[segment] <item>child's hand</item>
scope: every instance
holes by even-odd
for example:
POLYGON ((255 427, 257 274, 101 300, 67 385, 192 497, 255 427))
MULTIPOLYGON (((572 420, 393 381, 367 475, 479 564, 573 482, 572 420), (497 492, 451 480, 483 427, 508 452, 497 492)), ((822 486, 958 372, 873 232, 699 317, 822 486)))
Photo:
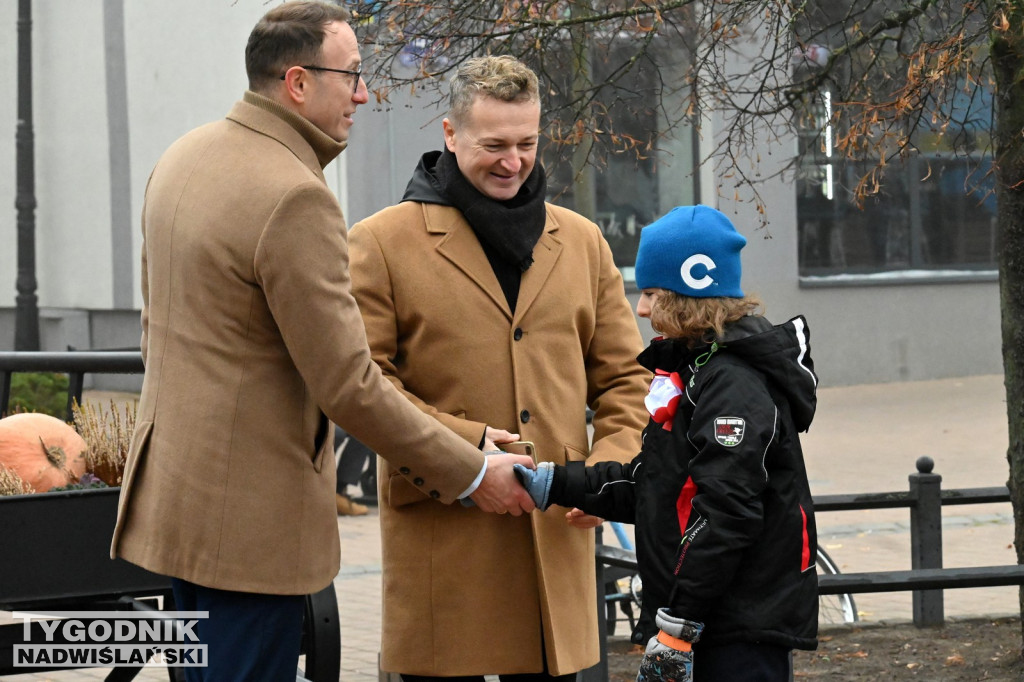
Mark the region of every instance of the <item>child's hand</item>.
POLYGON ((565 514, 568 524, 579 529, 587 529, 594 528, 603 523, 604 519, 596 516, 590 515, 577 508, 574 508, 565 514))
POLYGON ((703 623, 688 620, 672 616, 668 609, 660 608, 656 616, 656 623, 660 629, 659 633, 650 639, 641 662, 636 680, 640 682, 693 682, 693 658, 692 644, 699 640, 704 627, 703 623))
POLYGON ((517 464, 513 466, 516 477, 532 499, 537 509, 544 511, 550 506, 549 496, 553 478, 554 464, 550 462, 542 462, 536 465, 536 469, 531 469, 521 464, 517 464))

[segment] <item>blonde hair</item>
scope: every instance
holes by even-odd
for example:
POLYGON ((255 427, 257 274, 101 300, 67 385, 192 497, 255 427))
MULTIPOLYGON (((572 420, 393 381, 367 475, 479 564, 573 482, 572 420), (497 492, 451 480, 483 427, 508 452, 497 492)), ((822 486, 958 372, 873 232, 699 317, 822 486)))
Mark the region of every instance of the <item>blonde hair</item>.
POLYGON ((763 312, 763 303, 756 295, 749 295, 742 298, 719 297, 701 298, 685 296, 666 289, 656 289, 658 295, 651 309, 650 320, 653 327, 666 337, 684 339, 689 347, 721 340, 725 326, 746 316, 763 312))
POLYGON ((462 63, 450 81, 449 110, 449 118, 458 123, 464 123, 469 110, 478 95, 482 95, 506 102, 539 102, 539 87, 537 75, 527 66, 512 56, 504 55, 471 58, 462 63))

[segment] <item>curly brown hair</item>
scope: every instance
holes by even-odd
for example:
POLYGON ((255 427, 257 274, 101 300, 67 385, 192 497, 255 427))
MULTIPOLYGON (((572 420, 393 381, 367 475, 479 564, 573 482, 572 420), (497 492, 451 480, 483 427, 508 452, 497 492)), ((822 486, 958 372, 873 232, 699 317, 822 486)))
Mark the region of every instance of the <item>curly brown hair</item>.
POLYGON ((669 338, 684 339, 690 348, 699 345, 721 340, 726 325, 752 314, 761 314, 763 310, 763 302, 755 295, 749 295, 742 298, 719 297, 701 298, 685 296, 666 289, 653 289, 659 293, 651 309, 650 320, 653 327, 660 333, 669 338))

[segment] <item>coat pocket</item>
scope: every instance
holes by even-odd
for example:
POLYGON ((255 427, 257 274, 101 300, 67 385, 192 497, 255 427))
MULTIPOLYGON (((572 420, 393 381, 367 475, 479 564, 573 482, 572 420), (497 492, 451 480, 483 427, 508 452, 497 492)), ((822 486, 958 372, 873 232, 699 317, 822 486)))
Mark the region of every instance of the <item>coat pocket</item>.
POLYGON ((129 453, 126 459, 125 468, 122 477, 122 488, 130 488, 139 467, 148 450, 149 442, 153 427, 153 421, 139 423, 136 427, 129 445, 129 453))
POLYGON ((132 492, 133 482, 139 467, 143 465, 143 460, 147 453, 153 426, 152 421, 138 423, 132 436, 123 474, 118 503, 118 513, 111 539, 110 555, 111 559, 117 558, 120 538, 132 492))
POLYGON ((333 456, 334 448, 333 437, 324 438, 324 441, 319 449, 315 454, 312 460, 312 464, 314 469, 317 473, 321 473, 322 468, 326 453, 329 452, 333 455, 331 459, 333 462, 333 456))

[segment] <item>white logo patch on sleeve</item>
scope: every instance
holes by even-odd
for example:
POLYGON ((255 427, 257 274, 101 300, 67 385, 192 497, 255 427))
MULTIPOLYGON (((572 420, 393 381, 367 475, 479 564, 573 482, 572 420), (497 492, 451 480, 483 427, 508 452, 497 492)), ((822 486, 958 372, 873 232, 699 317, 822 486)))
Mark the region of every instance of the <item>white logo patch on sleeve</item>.
POLYGON ((745 420, 738 417, 717 417, 714 423, 716 440, 722 445, 726 447, 735 447, 741 443, 745 432, 745 420))

